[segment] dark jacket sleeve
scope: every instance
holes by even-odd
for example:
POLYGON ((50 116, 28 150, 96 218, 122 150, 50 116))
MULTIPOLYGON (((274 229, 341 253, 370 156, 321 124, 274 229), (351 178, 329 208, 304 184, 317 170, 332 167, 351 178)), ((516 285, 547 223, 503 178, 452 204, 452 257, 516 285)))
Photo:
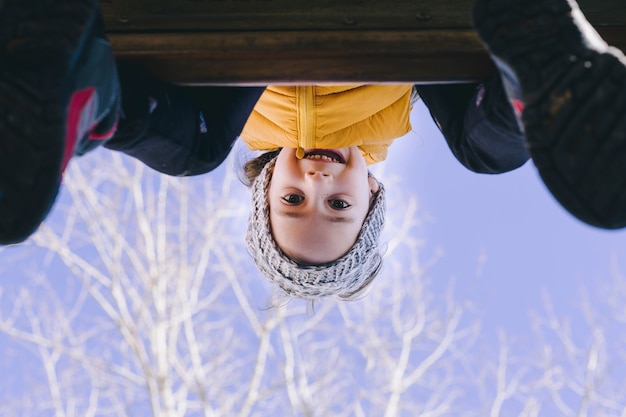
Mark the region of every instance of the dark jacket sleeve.
POLYGON ((121 67, 120 76, 122 88, 122 115, 118 129, 114 137, 105 143, 105 147, 122 152, 140 160, 157 171, 174 176, 189 176, 207 173, 218 167, 225 160, 265 87, 184 87, 169 85, 148 79, 136 69, 121 67))
POLYGON ((451 151, 458 161, 471 171, 492 174, 502 173, 518 168, 530 158, 524 138, 505 93, 500 78, 496 75, 483 84, 416 85, 417 90, 443 135, 451 151))

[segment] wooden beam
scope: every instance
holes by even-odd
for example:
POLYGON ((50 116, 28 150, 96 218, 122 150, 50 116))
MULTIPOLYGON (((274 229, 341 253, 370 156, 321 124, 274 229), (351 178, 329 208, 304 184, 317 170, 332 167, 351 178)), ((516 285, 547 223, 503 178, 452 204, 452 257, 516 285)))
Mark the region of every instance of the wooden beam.
MULTIPOLYGON (((470 20, 471 0, 411 0, 331 0, 111 0, 102 4, 107 31, 119 59, 137 62, 159 78, 172 82, 197 85, 220 84, 250 85, 363 82, 377 83, 398 82, 445 82, 482 79, 493 71, 493 66, 472 29, 470 20)), ((608 42, 626 50, 626 2, 610 0, 583 1, 584 11, 608 42)))
POLYGON ((156 76, 184 84, 250 84, 332 82, 394 82, 467 80, 488 75, 492 70, 491 63, 483 51, 474 33, 468 30, 407 32, 389 31, 369 31, 349 32, 329 31, 319 32, 285 31, 278 33, 268 32, 163 34, 112 34, 111 39, 119 57, 137 61, 148 66, 156 76))

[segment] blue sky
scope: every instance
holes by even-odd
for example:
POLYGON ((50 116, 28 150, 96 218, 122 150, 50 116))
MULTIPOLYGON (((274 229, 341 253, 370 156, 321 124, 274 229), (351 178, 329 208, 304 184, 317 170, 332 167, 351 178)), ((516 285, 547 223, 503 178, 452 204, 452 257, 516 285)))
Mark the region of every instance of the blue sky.
POLYGON ((626 231, 606 231, 585 225, 561 208, 544 186, 531 161, 515 171, 498 175, 483 175, 470 172, 456 161, 421 101, 412 113, 413 132, 395 142, 391 148, 384 175, 397 175, 403 190, 416 192, 425 224, 423 229, 429 250, 442 249, 443 256, 433 269, 433 275, 442 279, 455 278, 459 296, 471 298, 483 313, 487 328, 517 331, 526 326, 529 311, 542 309, 542 290, 553 295, 555 303, 568 312, 577 305, 581 286, 596 287, 608 282, 612 266, 617 265, 626 268, 626 231))

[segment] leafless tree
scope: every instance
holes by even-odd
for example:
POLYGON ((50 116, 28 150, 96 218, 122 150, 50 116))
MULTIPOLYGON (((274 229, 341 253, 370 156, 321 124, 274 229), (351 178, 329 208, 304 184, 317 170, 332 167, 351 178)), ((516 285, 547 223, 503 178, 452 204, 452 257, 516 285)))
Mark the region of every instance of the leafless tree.
POLYGON ((544 292, 544 310, 533 314, 531 323, 535 338, 529 343, 511 350, 511 344, 504 333, 500 334, 499 354, 495 363, 487 363, 481 374, 481 385, 485 390, 490 416, 508 416, 533 417, 548 415, 583 417, 611 416, 626 417, 626 386, 623 381, 626 374, 626 330, 624 316, 626 301, 626 280, 615 263, 611 279, 596 282, 591 288, 582 287, 578 301, 579 309, 568 309, 568 313, 556 311, 553 301, 554 297, 544 292))
POLYGON ((441 297, 430 289, 429 261, 420 258, 419 210, 415 199, 398 211, 391 210, 387 227, 388 245, 384 271, 363 299, 345 303, 329 301, 319 304, 314 314, 307 314, 306 302, 294 301, 266 309, 273 291, 253 267, 243 244, 248 198, 232 168, 195 179, 164 177, 114 153, 97 152, 73 163, 65 181, 65 191, 53 215, 25 245, 0 251, 2 273, 0 307, 0 341, 11 354, 11 362, 1 362, 0 413, 7 416, 196 416, 454 416, 462 395, 463 358, 478 333, 465 305, 456 301, 452 289, 441 297), (25 258, 34 266, 23 267, 25 258))

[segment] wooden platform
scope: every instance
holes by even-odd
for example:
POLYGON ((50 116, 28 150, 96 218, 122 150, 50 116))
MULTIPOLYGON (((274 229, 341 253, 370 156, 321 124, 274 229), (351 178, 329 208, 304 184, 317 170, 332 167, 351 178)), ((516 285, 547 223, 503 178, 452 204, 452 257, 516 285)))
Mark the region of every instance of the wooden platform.
MULTIPOLYGON (((471 0, 162 0, 103 0, 102 5, 107 32, 119 59, 139 62, 161 79, 182 84, 234 84, 241 85, 292 84, 335 82, 431 82, 479 80, 493 71, 492 65, 472 29, 470 20, 471 0)), ((587 17, 609 43, 626 51, 626 0, 588 0, 579 2, 587 17)))

